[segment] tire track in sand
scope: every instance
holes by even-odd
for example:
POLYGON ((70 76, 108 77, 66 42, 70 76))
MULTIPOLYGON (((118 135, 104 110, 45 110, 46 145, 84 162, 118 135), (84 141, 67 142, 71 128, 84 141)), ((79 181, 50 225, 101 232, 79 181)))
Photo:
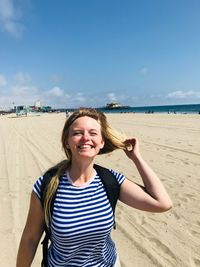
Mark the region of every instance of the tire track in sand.
POLYGON ((6 236, 5 242, 0 244, 0 255, 1 261, 8 263, 8 266, 13 266, 13 262, 16 256, 16 245, 17 247, 16 241, 14 237, 15 233, 15 220, 14 222, 15 216, 13 206, 13 204, 16 200, 16 196, 14 192, 14 181, 15 177, 12 169, 15 157, 15 147, 13 146, 15 141, 15 132, 9 124, 4 122, 4 127, 0 126, 0 167, 1 171, 0 174, 0 178, 1 202, 0 201, 1 218, 0 231, 2 236, 6 236))

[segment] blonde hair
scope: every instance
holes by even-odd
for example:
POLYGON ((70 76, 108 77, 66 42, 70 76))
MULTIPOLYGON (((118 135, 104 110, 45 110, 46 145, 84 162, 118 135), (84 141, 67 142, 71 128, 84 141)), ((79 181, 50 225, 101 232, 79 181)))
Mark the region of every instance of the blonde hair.
POLYGON ((50 209, 52 198, 56 191, 59 184, 59 179, 70 166, 71 165, 72 157, 71 150, 67 146, 67 141, 68 139, 70 126, 72 125, 75 120, 81 117, 89 117, 94 119, 100 123, 102 137, 104 141, 104 146, 99 152, 99 154, 103 154, 111 152, 117 149, 125 149, 124 138, 120 133, 115 130, 109 125, 106 117, 104 113, 95 109, 89 108, 80 108, 73 112, 67 119, 63 128, 61 139, 63 149, 66 155, 67 159, 59 163, 55 167, 57 168, 57 172, 55 176, 53 176, 50 182, 45 196, 44 204, 45 222, 48 227, 51 217, 51 213, 50 209))

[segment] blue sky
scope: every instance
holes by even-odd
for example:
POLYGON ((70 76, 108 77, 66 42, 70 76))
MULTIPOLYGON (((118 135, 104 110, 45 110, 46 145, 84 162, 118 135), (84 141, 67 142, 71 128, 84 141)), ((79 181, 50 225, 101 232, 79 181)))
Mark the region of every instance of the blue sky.
POLYGON ((0 108, 11 107, 20 104, 33 105, 36 100, 40 100, 43 105, 50 105, 54 107, 77 107, 81 106, 100 107, 109 102, 115 101, 127 105, 133 106, 200 103, 200 0, 194 0, 59 0, 0 0, 0 108))

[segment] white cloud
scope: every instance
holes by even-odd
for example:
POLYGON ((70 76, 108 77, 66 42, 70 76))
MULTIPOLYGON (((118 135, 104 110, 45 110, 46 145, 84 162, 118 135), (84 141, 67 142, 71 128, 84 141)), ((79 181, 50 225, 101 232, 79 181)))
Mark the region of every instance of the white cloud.
POLYGON ((12 36, 16 37, 20 37, 22 34, 24 27, 20 23, 12 21, 7 21, 5 22, 4 23, 4 30, 11 34, 12 36))
POLYGON ((19 85, 14 85, 16 86, 12 86, 9 93, 9 102, 12 103, 14 102, 17 105, 23 105, 21 104, 28 105, 33 105, 36 99, 40 99, 41 94, 39 93, 39 89, 36 87, 32 85, 31 86, 19 85))
POLYGON ((11 92, 13 96, 18 96, 18 95, 22 98, 28 96, 34 95, 38 93, 38 89, 34 86, 28 86, 22 85, 24 86, 18 85, 13 86, 11 88, 11 92))
POLYGON ((2 87, 7 85, 7 81, 4 75, 0 74, 0 88, 2 85, 2 87))
POLYGON ((68 99, 72 98, 71 97, 69 94, 65 94, 65 98, 68 99))
POLYGON ((84 93, 80 92, 75 92, 67 93, 63 90, 58 87, 54 87, 54 88, 50 90, 45 92, 44 94, 46 102, 53 107, 68 108, 83 106, 85 105, 88 106, 91 101, 90 100, 84 93))
MULTIPOLYGON (((81 101, 82 106, 85 100, 87 104, 87 98, 81 93, 68 94, 63 90, 57 86, 49 90, 45 91, 38 87, 27 83, 31 80, 28 74, 19 73, 13 77, 15 77, 13 85, 2 87, 0 87, 0 108, 10 108, 14 105, 34 105, 36 100, 40 100, 43 105, 49 105, 55 108, 61 108, 78 106, 81 101)), ((6 85, 5 79, 2 74, 0 77, 0 82, 2 85, 6 85)))
POLYGON ((62 77, 61 76, 57 74, 53 74, 51 78, 51 79, 54 83, 58 83, 62 81, 62 77))
POLYGON ((30 82, 31 80, 31 76, 29 74, 20 72, 18 73, 13 77, 15 77, 15 81, 20 84, 26 84, 30 82))
POLYGON ((24 29, 24 27, 19 21, 20 8, 15 6, 14 4, 14 0, 0 0, 0 22, 1 28, 2 30, 7 32, 13 36, 16 37, 20 37, 24 29))
POLYGON ((58 87, 55 87, 51 89, 52 90, 47 91, 47 95, 51 96, 60 97, 64 95, 64 93, 62 89, 58 87))
POLYGON ((25 73, 20 72, 15 75, 15 79, 9 79, 6 85, 4 77, 2 74, 0 81, 2 81, 2 85, 5 84, 5 86, 0 88, 0 107, 13 107, 13 105, 34 105, 35 101, 38 100, 44 105, 48 105, 54 108, 74 108, 82 106, 86 106, 97 107, 105 106, 109 102, 118 102, 129 105, 128 101, 133 101, 133 96, 125 94, 124 90, 121 90, 122 94, 113 91, 107 94, 104 92, 95 93, 94 92, 81 92, 74 89, 68 90, 63 89, 58 86, 53 87, 48 90, 36 86, 32 83, 30 75, 25 73))
POLYGON ((14 13, 14 9, 13 5, 12 0, 0 0, 0 15, 3 20, 6 20, 13 17, 14 13))
POLYGON ((46 99, 39 93, 39 89, 37 87, 33 86, 18 85, 14 85, 10 87, 5 88, 7 89, 5 90, 1 90, 0 97, 0 105, 1 107, 10 108, 14 106, 12 105, 33 105, 36 99, 46 99))
POLYGON ((191 91, 193 90, 186 91, 178 90, 173 92, 172 92, 167 95, 167 98, 181 99, 190 98, 200 98, 200 91, 191 91))
POLYGON ((83 93, 80 92, 76 94, 74 98, 75 102, 77 101, 80 102, 86 102, 86 98, 83 93))
POLYGON ((119 93, 108 93, 106 96, 106 101, 111 102, 118 102, 122 103, 126 105, 131 102, 136 100, 136 97, 132 95, 128 94, 126 94, 125 90, 121 89, 119 93))
POLYGON ((108 92, 107 97, 109 101, 113 102, 117 101, 117 98, 115 93, 109 93, 108 92))

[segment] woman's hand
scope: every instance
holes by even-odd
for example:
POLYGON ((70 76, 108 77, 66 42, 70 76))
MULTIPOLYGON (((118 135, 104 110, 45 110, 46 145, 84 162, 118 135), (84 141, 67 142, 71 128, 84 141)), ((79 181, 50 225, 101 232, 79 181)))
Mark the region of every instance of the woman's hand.
POLYGON ((139 142, 137 138, 132 138, 130 139, 126 139, 124 143, 125 143, 126 147, 126 150, 124 150, 126 154, 131 160, 136 161, 134 160, 140 157, 139 144, 139 142))

